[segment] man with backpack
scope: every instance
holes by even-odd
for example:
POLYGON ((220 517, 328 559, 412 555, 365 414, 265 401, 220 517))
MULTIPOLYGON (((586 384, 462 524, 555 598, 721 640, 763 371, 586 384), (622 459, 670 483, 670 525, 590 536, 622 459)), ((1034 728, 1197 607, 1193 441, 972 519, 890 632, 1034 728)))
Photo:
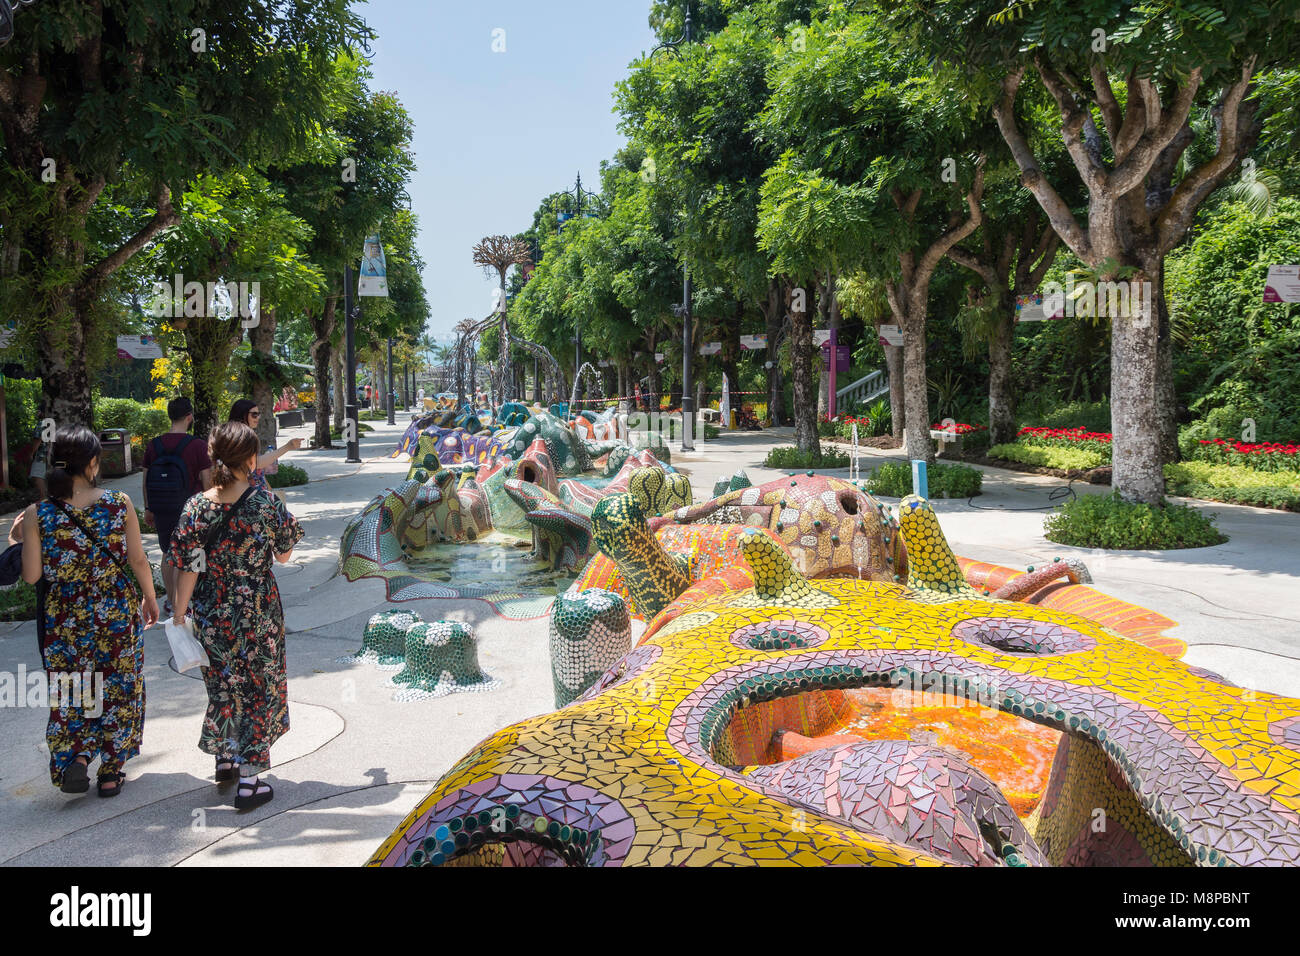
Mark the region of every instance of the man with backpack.
POLYGON ((167 410, 171 424, 171 429, 146 445, 143 462, 144 472, 143 500, 146 522, 157 528, 160 546, 163 552, 162 572, 165 590, 169 598, 173 594, 177 573, 166 559, 172 536, 184 507, 189 498, 212 487, 212 468, 206 442, 188 434, 194 422, 193 404, 187 397, 179 397, 169 401, 167 410))

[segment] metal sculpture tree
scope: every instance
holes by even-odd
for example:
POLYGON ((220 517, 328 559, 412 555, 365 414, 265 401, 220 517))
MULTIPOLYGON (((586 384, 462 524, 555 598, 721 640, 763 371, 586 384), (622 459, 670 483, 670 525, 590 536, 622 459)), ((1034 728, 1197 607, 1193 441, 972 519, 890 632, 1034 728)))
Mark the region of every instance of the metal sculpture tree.
POLYGON ((507 273, 512 266, 523 266, 532 263, 531 247, 526 241, 503 235, 485 237, 473 249, 473 264, 497 270, 499 281, 498 299, 495 310, 499 316, 499 368, 500 386, 497 397, 503 402, 514 400, 510 362, 510 346, 506 304, 505 283, 507 273))

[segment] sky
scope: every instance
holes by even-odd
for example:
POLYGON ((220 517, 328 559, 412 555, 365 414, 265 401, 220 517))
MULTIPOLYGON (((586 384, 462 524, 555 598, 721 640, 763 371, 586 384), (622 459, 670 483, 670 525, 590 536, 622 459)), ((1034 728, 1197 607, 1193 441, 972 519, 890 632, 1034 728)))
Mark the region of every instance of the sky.
POLYGON ((481 318, 492 312, 495 281, 471 263, 472 246, 486 235, 519 233, 531 226, 533 213, 545 195, 573 187, 580 172, 584 188, 599 188, 599 166, 624 144, 613 108, 614 87, 633 60, 656 45, 648 23, 648 0, 372 0, 356 8, 380 37, 373 45, 372 89, 394 91, 414 120, 416 170, 409 190, 420 225, 419 251, 426 264, 423 280, 431 310, 428 331, 446 342, 455 324, 466 317, 481 318))

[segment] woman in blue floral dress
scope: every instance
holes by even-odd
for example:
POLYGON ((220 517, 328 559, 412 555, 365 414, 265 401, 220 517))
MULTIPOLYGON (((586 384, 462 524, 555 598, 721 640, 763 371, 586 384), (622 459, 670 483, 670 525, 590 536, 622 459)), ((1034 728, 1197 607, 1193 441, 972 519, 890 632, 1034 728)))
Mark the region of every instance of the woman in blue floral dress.
POLYGON ((240 780, 234 803, 238 809, 250 809, 271 800, 274 790, 258 776, 270 767, 270 746, 289 729, 283 611, 271 561, 287 562, 304 532, 279 498, 251 487, 249 479, 256 466, 258 443, 256 432, 242 423, 227 422, 214 429, 208 441, 215 487, 188 500, 175 531, 168 560, 179 570, 174 621, 180 625, 192 600, 195 635, 209 656, 210 666, 202 669, 209 700, 198 747, 216 758, 217 783, 231 780, 238 765, 240 780))
POLYGON ((55 436, 47 479, 50 498, 28 508, 11 531, 11 540, 23 540, 23 578, 29 583, 46 582, 42 659, 51 679, 51 711, 47 731, 52 782, 66 793, 85 793, 89 787, 88 766, 99 758, 98 796, 117 796, 125 781, 124 764, 140 752, 144 717, 143 630, 159 618, 151 570, 142 544, 136 510, 126 493, 96 489, 101 450, 99 439, 85 426, 60 427, 55 436))

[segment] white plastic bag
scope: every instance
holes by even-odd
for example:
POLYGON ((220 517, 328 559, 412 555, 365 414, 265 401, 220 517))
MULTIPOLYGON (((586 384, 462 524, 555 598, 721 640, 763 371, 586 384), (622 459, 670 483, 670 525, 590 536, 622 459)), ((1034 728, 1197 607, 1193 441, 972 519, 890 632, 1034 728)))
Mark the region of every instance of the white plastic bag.
POLYGON ((188 616, 182 625, 177 626, 172 618, 165 621, 165 632, 171 648, 177 671, 182 673, 195 667, 209 666, 210 662, 206 652, 194 636, 192 621, 188 616))

